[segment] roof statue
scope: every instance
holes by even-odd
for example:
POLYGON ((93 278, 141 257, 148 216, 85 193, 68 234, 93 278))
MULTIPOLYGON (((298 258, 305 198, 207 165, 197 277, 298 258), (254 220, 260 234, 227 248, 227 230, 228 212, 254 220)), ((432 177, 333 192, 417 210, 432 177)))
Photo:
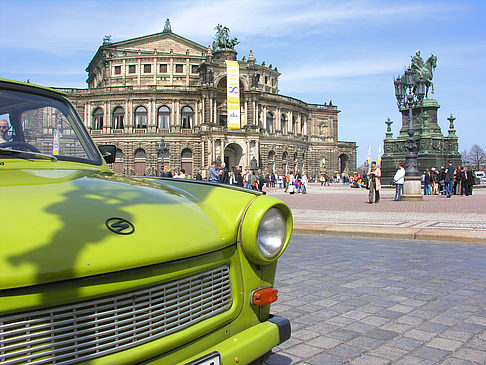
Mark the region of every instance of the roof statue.
POLYGON ((165 22, 163 32, 166 33, 172 33, 170 22, 168 17, 165 22))
POLYGON ((215 28, 216 32, 215 39, 212 45, 213 52, 217 51, 230 50, 234 50, 234 48, 239 42, 236 37, 232 39, 229 39, 229 28, 228 28, 219 24, 215 28))
POLYGON ((437 56, 432 54, 424 63, 424 61, 420 54, 420 51, 417 51, 416 54, 412 57, 411 64, 411 68, 415 73, 415 79, 423 78, 426 82, 427 89, 427 93, 430 86, 434 94, 434 89, 432 81, 433 76, 433 72, 437 65, 437 56))
POLYGON ((103 38, 103 44, 111 43, 112 42, 111 39, 111 35, 105 35, 103 38))

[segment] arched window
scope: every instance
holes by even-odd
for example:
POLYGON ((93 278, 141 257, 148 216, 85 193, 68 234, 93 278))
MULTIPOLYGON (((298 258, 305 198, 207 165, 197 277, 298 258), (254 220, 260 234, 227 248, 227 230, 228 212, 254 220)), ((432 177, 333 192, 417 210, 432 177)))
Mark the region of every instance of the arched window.
POLYGON ((295 136, 296 132, 296 117, 293 117, 292 120, 292 134, 294 134, 295 136))
POLYGON ((98 107, 98 108, 95 109, 93 113, 93 128, 97 130, 101 130, 103 127, 103 118, 104 114, 102 109, 98 107))
POLYGON ((288 157, 288 153, 286 152, 284 152, 282 156, 282 160, 285 161, 286 161, 288 157))
POLYGON ((134 154, 135 159, 136 159, 146 158, 146 152, 142 149, 140 148, 136 150, 134 154))
POLYGON ((158 128, 161 129, 169 129, 170 127, 170 110, 167 106, 163 106, 158 109, 158 128))
POLYGON ((267 112, 266 119, 266 129, 268 133, 273 133, 273 114, 271 112, 267 112))
POLYGON ((281 125, 280 130, 282 134, 286 134, 287 129, 287 125, 286 118, 285 114, 282 114, 281 117, 281 125))
POLYGON ((275 153, 272 151, 271 150, 268 154, 268 159, 269 161, 273 161, 275 157, 275 153))
POLYGON ((124 109, 121 107, 116 107, 113 112, 112 121, 113 121, 112 128, 115 129, 123 129, 124 127, 124 109))
POLYGON ((192 108, 188 106, 186 106, 182 108, 181 117, 181 124, 183 129, 191 129, 193 124, 193 116, 194 114, 192 108))
POLYGON ((141 106, 140 106, 136 108, 135 113, 135 128, 139 129, 143 128, 147 128, 147 111, 145 107, 141 106))
POLYGON ((192 151, 188 148, 186 148, 182 150, 181 154, 181 158, 184 159, 191 159, 192 157, 192 151))

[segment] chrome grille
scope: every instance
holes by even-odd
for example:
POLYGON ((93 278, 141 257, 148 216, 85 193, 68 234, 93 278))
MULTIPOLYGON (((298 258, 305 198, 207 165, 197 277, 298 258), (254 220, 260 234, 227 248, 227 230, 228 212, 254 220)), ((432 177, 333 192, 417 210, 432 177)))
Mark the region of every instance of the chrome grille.
POLYGON ((229 266, 222 266, 214 269, 178 280, 145 289, 65 306, 54 307, 50 309, 0 317, 0 364, 18 364, 22 363, 41 364, 72 364, 134 347, 188 327, 204 319, 225 311, 230 308, 232 302, 229 266))

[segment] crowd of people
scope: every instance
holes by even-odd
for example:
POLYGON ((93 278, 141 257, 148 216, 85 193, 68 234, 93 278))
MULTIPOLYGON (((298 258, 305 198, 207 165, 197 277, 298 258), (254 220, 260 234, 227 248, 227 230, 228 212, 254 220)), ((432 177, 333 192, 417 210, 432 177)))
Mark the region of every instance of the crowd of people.
MULTIPOLYGON (((380 202, 381 178, 381 171, 375 160, 371 163, 366 174, 355 174, 351 178, 344 174, 334 176, 322 175, 313 179, 305 174, 298 171, 278 176, 273 172, 266 175, 263 174, 262 169, 243 170, 241 166, 237 166, 234 171, 229 171, 224 162, 218 163, 214 160, 208 170, 208 177, 204 178, 201 168, 197 173, 195 179, 243 187, 254 190, 263 191, 264 186, 273 187, 277 185, 287 193, 293 194, 298 193, 307 194, 309 181, 320 182, 321 186, 328 186, 332 183, 342 183, 353 188, 365 188, 369 190, 369 204, 380 202)), ((447 166, 438 169, 434 167, 425 170, 422 176, 423 191, 425 195, 443 195, 449 198, 453 195, 471 195, 475 177, 474 173, 471 167, 464 168, 463 166, 454 167, 451 161, 447 166)), ((395 201, 401 201, 406 172, 403 163, 399 163, 391 184, 395 185, 395 201)), ((185 170, 181 169, 173 174, 168 167, 164 167, 161 176, 174 178, 191 179, 191 175, 186 175, 185 170)))
POLYGON ((475 176, 471 166, 467 167, 461 166, 454 167, 451 161, 447 166, 439 169, 433 168, 425 170, 422 176, 424 195, 445 195, 449 198, 453 195, 463 195, 467 196, 472 195, 473 186, 475 182, 475 176))

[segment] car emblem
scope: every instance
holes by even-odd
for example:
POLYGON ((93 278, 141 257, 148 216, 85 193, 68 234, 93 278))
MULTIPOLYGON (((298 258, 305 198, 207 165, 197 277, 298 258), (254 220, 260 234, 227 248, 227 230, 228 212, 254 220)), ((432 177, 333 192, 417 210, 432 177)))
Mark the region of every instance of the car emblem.
POLYGON ((114 217, 107 219, 105 223, 108 229, 115 233, 124 235, 128 235, 133 233, 135 229, 132 223, 122 218, 114 217))

